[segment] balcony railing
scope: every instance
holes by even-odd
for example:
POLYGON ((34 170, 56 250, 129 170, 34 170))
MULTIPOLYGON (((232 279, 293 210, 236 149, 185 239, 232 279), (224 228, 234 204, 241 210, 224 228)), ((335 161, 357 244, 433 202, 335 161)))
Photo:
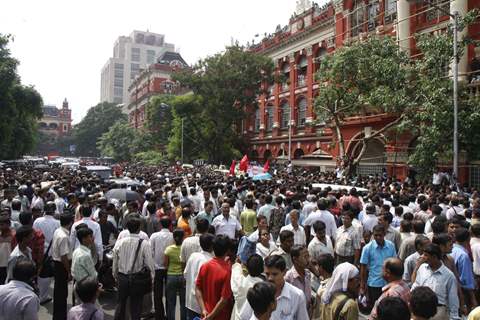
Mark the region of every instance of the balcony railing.
POLYGON ((469 93, 472 97, 475 97, 480 98, 480 78, 477 80, 473 80, 472 83, 471 83, 467 85, 469 93))
POLYGON ((297 80, 297 87, 301 87, 306 85, 306 77, 302 75, 298 77, 297 80))

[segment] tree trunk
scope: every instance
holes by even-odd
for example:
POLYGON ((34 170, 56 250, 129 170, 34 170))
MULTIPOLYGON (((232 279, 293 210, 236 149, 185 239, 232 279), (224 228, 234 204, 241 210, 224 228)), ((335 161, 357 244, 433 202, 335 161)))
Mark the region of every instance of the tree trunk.
POLYGON ((387 124, 382 128, 380 130, 376 131, 368 137, 363 137, 361 141, 362 145, 362 148, 359 153, 357 157, 353 160, 349 166, 352 171, 359 163, 363 157, 367 149, 368 142, 374 138, 382 134, 388 130, 394 127, 398 124, 403 120, 404 116, 402 115, 393 121, 387 124))
POLYGON ((333 118, 335 125, 335 133, 336 137, 339 147, 339 157, 343 160, 345 156, 345 144, 343 136, 341 132, 340 124, 340 120, 338 116, 339 115, 334 115, 333 118))

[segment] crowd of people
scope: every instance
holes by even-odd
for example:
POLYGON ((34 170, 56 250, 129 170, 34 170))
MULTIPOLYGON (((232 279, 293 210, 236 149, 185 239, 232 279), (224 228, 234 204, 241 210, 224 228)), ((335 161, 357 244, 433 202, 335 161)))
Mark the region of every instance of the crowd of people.
POLYGON ((402 181, 383 175, 356 178, 348 189, 334 186, 344 182, 334 173, 324 173, 296 168, 274 172, 272 180, 256 181, 245 176, 233 177, 204 168, 192 168, 130 166, 124 169, 126 179, 104 180, 92 173, 55 168, 38 170, 29 167, 0 169, 0 318, 6 314, 11 319, 38 319, 40 305, 53 303, 53 319, 99 320, 105 317, 97 299, 101 295, 116 294, 115 319, 136 319, 152 317, 156 319, 283 320, 336 319, 357 320, 362 314, 371 320, 444 319, 480 319, 479 295, 480 273, 480 198, 476 190, 461 186, 452 187, 447 180, 436 177, 426 183, 412 179, 402 181), (124 197, 111 197, 113 189, 122 189, 124 197), (315 182, 332 185, 316 189, 315 182), (73 293, 67 289, 73 283, 73 293))

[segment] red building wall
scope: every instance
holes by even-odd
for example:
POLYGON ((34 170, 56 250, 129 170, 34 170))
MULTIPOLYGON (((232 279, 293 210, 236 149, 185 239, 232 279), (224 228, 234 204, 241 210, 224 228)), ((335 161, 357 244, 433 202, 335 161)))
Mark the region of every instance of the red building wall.
MULTIPOLYGON (((376 27, 369 31, 367 23, 360 28, 358 36, 352 36, 351 31, 352 24, 351 17, 347 14, 354 6, 354 0, 345 0, 343 4, 329 5, 322 8, 313 8, 302 14, 293 16, 289 23, 290 28, 270 36, 250 49, 271 56, 275 55, 276 50, 284 52, 286 46, 295 47, 294 43, 299 42, 313 32, 319 32, 319 41, 302 49, 286 53, 282 58, 274 60, 277 76, 286 64, 290 67, 289 79, 290 83, 288 90, 282 90, 281 85, 275 85, 272 95, 259 97, 260 128, 265 128, 267 118, 266 109, 267 105, 274 105, 273 123, 280 124, 282 116, 280 108, 283 102, 288 102, 294 119, 297 124, 298 103, 303 96, 307 101, 307 119, 315 117, 313 110, 314 99, 317 89, 315 85, 314 76, 318 63, 315 59, 321 49, 331 52, 347 43, 352 37, 359 38, 372 34, 383 34, 395 36, 397 32, 393 19, 386 21, 384 1, 380 1, 379 12, 375 19, 376 27), (303 56, 307 57, 307 74, 305 85, 297 85, 298 64, 303 56), (311 25, 299 28, 301 19, 311 19, 311 25), (333 31, 333 37, 329 38, 322 36, 328 30, 333 31)), ((244 132, 250 140, 250 156, 263 162, 268 156, 275 158, 284 150, 288 149, 288 137, 285 129, 274 127, 271 132, 262 129, 255 133, 255 116, 245 120, 246 128, 244 132)), ((336 158, 339 151, 330 128, 321 126, 305 125, 304 129, 292 125, 292 160, 296 151, 308 155, 319 148, 336 158)), ((412 144, 412 137, 408 135, 400 135, 393 138, 380 137, 384 144, 387 170, 401 178, 406 175, 408 170, 405 161, 412 144)), ((374 131, 379 129, 392 120, 392 115, 364 115, 347 120, 341 129, 346 142, 346 153, 351 153, 354 148, 355 140, 368 126, 374 131)), ((425 14, 418 14, 421 8, 413 4, 410 7, 409 27, 411 35, 446 21, 450 18, 441 15, 436 19, 427 21, 425 14)), ((469 26, 469 36, 480 40, 480 23, 469 26)), ((468 0, 469 9, 480 8, 480 0, 468 0)), ((468 61, 474 58, 474 50, 471 45, 468 49, 468 61)), ((415 54, 415 43, 412 35, 410 39, 411 54, 415 54)), ((460 169, 461 178, 466 179, 467 170, 460 169)), ((251 108, 250 115, 255 115, 255 110, 251 108)), ((264 84, 265 90, 269 86, 264 84)), ((366 21, 368 10, 365 14, 366 21)))

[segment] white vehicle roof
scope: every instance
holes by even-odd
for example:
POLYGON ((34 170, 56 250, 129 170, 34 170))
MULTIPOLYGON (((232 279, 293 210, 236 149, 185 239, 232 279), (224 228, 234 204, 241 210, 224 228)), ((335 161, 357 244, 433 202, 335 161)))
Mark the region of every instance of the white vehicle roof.
POLYGON ((96 171, 109 170, 110 172, 111 168, 107 166, 86 166, 87 171, 96 171))
POLYGON ((333 190, 340 190, 345 189, 348 191, 349 191, 353 188, 354 188, 359 192, 368 192, 368 189, 363 188, 359 187, 344 185, 330 184, 316 183, 315 183, 311 185, 314 188, 319 188, 324 189, 328 187, 329 187, 333 190))

